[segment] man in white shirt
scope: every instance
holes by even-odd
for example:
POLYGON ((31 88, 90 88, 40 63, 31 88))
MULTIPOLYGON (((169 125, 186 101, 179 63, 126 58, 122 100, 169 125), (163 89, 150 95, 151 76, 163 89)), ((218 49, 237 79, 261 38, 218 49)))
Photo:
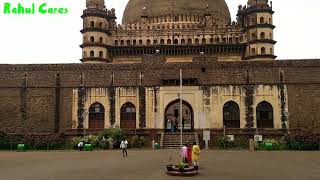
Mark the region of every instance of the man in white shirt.
POLYGON ((84 142, 82 141, 77 144, 79 145, 77 145, 79 150, 82 151, 84 146, 84 142))
POLYGON ((123 153, 123 157, 127 157, 127 150, 128 142, 126 139, 122 141, 120 145, 120 149, 121 148, 123 153))

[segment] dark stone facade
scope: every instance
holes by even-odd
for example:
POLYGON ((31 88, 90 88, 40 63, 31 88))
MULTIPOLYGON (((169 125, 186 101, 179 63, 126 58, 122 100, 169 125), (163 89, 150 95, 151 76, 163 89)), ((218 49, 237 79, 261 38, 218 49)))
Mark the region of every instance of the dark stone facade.
MULTIPOLYGON (((157 55, 149 55, 144 57, 143 63, 137 64, 61 64, 51 65, 47 64, 39 65, 0 65, 0 128, 9 133, 46 133, 65 132, 72 127, 72 110, 73 90, 82 87, 109 87, 109 97, 115 94, 111 87, 140 87, 139 94, 143 95, 139 101, 142 105, 139 111, 143 116, 145 111, 145 100, 141 85, 141 81, 143 87, 160 87, 163 79, 179 79, 179 68, 184 69, 184 78, 197 78, 197 86, 226 85, 243 85, 249 87, 255 85, 276 85, 281 89, 287 86, 288 99, 281 98, 282 103, 288 103, 290 117, 282 116, 282 122, 288 121, 289 129, 312 128, 315 132, 320 132, 320 60, 294 60, 223 62, 214 61, 210 58, 195 58, 193 63, 164 63, 164 57, 157 55), (82 73, 85 78, 81 81, 82 73)), ((114 122, 114 99, 110 98, 111 123, 114 122)), ((145 127, 145 118, 140 117, 140 127, 145 127)), ((250 107, 250 88, 247 88, 248 103, 250 107)), ((246 118, 248 123, 250 119, 250 108, 246 118)))

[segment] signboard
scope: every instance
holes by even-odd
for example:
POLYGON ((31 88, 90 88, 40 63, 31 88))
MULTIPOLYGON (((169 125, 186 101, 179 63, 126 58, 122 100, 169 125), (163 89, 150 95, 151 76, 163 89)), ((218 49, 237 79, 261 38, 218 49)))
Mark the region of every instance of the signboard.
POLYGON ((254 138, 255 141, 258 142, 262 142, 262 135, 255 135, 254 138))
POLYGON ((203 133, 203 140, 205 141, 209 141, 210 139, 210 131, 208 130, 204 130, 203 133))
POLYGON ((230 142, 234 142, 234 135, 227 135, 228 138, 230 142))

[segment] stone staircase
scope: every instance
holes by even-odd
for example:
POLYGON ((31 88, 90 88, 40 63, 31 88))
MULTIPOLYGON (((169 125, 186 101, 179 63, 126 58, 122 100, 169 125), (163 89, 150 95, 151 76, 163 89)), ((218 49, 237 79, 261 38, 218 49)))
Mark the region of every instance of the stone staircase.
MULTIPOLYGON (((165 149, 179 149, 180 147, 180 133, 161 133, 161 139, 160 146, 165 149)), ((193 144, 194 142, 197 144, 199 144, 198 133, 189 132, 185 132, 184 131, 182 141, 183 139, 183 144, 189 144, 189 143, 193 144)))

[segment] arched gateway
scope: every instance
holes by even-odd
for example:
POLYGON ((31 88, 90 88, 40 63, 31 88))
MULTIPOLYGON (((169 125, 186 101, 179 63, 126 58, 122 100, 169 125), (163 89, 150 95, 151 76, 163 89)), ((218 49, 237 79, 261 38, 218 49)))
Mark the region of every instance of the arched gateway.
MULTIPOLYGON (((180 100, 178 99, 168 104, 165 110, 164 119, 164 125, 165 131, 170 132, 175 132, 180 131, 180 100)), ((184 101, 183 100, 182 107, 182 127, 183 131, 193 131, 194 129, 194 116, 192 107, 188 102, 184 101)))

